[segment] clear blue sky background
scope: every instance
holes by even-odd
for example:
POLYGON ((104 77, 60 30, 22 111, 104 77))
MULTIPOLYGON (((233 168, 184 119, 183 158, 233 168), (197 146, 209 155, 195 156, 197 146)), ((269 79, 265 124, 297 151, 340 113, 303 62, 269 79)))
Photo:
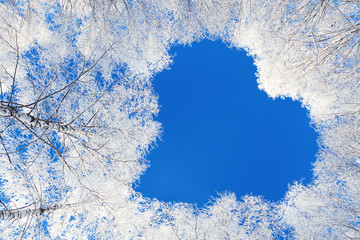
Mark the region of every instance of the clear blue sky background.
POLYGON ((251 57, 246 56, 245 52, 229 48, 221 42, 204 41, 185 47, 175 47, 171 50, 176 56, 170 70, 166 70, 155 76, 154 85, 161 107, 160 114, 156 119, 162 123, 164 132, 157 148, 150 153, 148 158, 151 162, 151 166, 142 177, 137 189, 146 197, 155 197, 163 201, 170 201, 196 203, 201 206, 217 193, 228 190, 236 193, 239 198, 246 194, 263 195, 266 199, 276 201, 281 199, 286 191, 288 184, 303 178, 305 183, 311 181, 311 162, 315 162, 315 155, 317 151, 316 136, 314 130, 310 127, 306 109, 302 108, 300 103, 287 99, 269 99, 265 92, 258 90, 255 75, 256 70, 251 57))

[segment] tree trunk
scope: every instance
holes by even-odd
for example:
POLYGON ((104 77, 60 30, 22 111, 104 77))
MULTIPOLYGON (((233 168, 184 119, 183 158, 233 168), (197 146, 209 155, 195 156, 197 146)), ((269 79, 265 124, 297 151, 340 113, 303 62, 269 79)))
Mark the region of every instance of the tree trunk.
POLYGON ((35 117, 29 114, 28 114, 21 112, 15 108, 1 104, 0 105, 0 116, 5 117, 9 117, 19 121, 25 124, 31 128, 41 128, 53 130, 58 132, 69 133, 74 133, 82 131, 67 125, 61 123, 44 120, 35 117))
POLYGON ((38 216, 43 215, 43 214, 52 212, 58 209, 63 209, 69 207, 73 207, 79 204, 74 203, 76 204, 61 204, 44 208, 35 209, 9 210, 1 210, 0 213, 0 220, 7 220, 25 218, 23 217, 38 216))

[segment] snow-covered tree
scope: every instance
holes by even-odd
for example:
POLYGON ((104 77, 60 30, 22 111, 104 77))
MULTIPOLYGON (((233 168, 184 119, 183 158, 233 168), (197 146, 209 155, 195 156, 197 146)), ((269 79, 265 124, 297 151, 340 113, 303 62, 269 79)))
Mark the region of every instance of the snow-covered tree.
POLYGON ((359 55, 360 1, 314 0, 283 1, 219 0, 107 0, 27 1, 0 1, 0 167, 1 171, 0 184, 0 231, 3 238, 37 238, 74 239, 78 238, 111 239, 270 239, 282 236, 307 239, 355 238, 359 236, 359 130, 359 55), (245 49, 254 57, 258 72, 259 87, 271 97, 290 97, 301 102, 308 108, 313 124, 320 134, 321 149, 314 167, 314 181, 306 187, 299 183, 292 185, 282 203, 270 203, 259 197, 247 196, 238 202, 232 194, 225 194, 203 209, 184 203, 163 203, 157 200, 144 199, 132 189, 133 184, 146 169, 146 153, 159 134, 159 124, 152 120, 158 111, 157 100, 151 85, 151 77, 171 64, 170 47, 176 44, 188 44, 205 39, 220 39, 230 46, 245 49))
MULTIPOLYGON (((5 213, 29 206, 33 209, 50 209, 56 206, 88 201, 95 205, 111 206, 115 203, 120 206, 132 194, 131 185, 146 168, 143 157, 149 146, 157 136, 159 125, 152 121, 152 115, 157 112, 156 99, 147 85, 149 80, 140 75, 136 76, 124 69, 122 60, 111 61, 111 53, 117 51, 108 46, 98 49, 78 49, 76 45, 81 41, 92 41, 89 35, 87 40, 82 36, 76 37, 79 31, 73 23, 70 15, 57 16, 65 13, 56 5, 40 2, 5 2, 2 9, 1 62, 1 138, 1 169, 4 174, 1 177, 1 196, 5 213), (55 24, 55 19, 64 22, 55 24), (34 27, 36 32, 31 32, 34 27)), ((30 227, 25 223, 24 231, 30 227)), ((4 229, 10 229, 4 222, 4 229)), ((35 227, 40 225, 33 221, 35 227)), ((47 225, 51 224, 47 218, 47 225)), ((15 231, 14 236, 19 234, 15 231)))

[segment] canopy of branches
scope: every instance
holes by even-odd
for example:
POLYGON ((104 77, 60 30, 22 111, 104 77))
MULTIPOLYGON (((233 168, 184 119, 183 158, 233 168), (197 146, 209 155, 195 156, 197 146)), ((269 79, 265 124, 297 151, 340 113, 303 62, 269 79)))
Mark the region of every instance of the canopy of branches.
POLYGON ((360 130, 360 66, 359 61, 360 37, 360 2, 353 0, 299 0, 295 1, 237 0, 52 0, 46 1, 0 0, 0 235, 2 239, 241 239, 295 238, 300 239, 354 239, 360 236, 360 130), (170 46, 190 43, 206 39, 220 39, 229 46, 246 49, 256 60, 259 87, 271 97, 288 97, 300 101, 308 109, 314 126, 320 134, 320 151, 313 169, 314 181, 306 187, 300 183, 293 184, 282 201, 278 203, 268 202, 260 197, 245 196, 239 201, 230 193, 219 196, 203 209, 184 203, 164 203, 144 198, 133 190, 134 184, 147 168, 146 155, 161 131, 160 124, 152 119, 158 112, 157 98, 152 89, 151 76, 169 66, 172 58, 169 54, 170 46))

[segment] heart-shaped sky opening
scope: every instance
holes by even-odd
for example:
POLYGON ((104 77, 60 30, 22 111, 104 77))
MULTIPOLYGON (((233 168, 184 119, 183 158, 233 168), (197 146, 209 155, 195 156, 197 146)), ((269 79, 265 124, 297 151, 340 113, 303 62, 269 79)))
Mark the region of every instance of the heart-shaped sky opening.
POLYGON ((269 200, 280 200, 284 195, 289 184, 302 179, 305 183, 311 180, 311 162, 314 162, 317 148, 315 131, 310 127, 306 109, 302 108, 300 103, 287 99, 271 99, 262 91, 258 89, 255 75, 256 71, 252 58, 246 55, 246 52, 228 48, 224 43, 204 41, 189 47, 176 47, 172 50, 175 56, 171 70, 167 70, 157 75, 154 80, 154 86, 159 98, 161 110, 157 120, 162 123, 164 132, 162 139, 148 157, 152 165, 142 177, 138 190, 146 197, 154 197, 163 201, 176 201, 203 204, 218 192, 228 190, 236 193, 238 197, 248 194, 262 195, 269 200))

